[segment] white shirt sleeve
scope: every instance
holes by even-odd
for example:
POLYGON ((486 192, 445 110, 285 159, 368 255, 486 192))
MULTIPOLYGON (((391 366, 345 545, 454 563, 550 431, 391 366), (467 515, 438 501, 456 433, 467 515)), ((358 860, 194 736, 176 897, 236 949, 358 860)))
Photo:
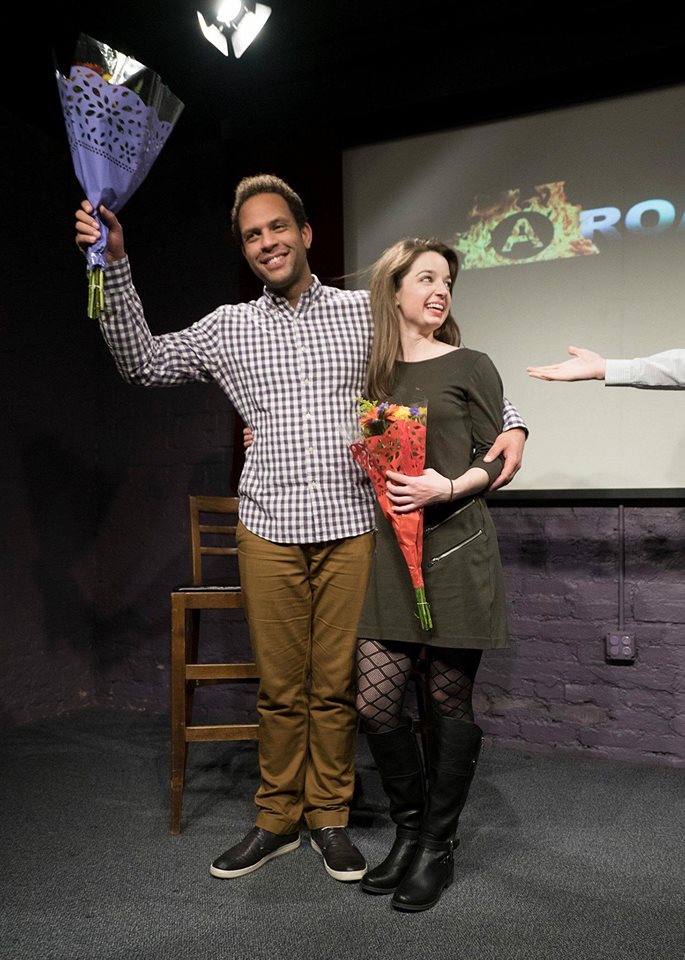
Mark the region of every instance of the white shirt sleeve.
POLYGON ((608 359, 606 363, 605 382, 607 386, 631 386, 641 388, 664 389, 685 389, 685 349, 672 349, 648 357, 629 360, 621 359, 608 359))

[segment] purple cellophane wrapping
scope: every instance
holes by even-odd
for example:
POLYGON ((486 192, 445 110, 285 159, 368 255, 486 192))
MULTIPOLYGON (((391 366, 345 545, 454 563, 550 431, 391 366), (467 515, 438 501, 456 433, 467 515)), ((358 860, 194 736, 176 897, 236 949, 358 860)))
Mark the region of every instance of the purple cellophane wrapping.
MULTIPOLYGON (((151 71, 134 61, 83 35, 79 41, 86 54, 99 54, 88 59, 102 65, 103 55, 109 55, 104 69, 109 70, 109 61, 116 57, 129 68, 119 72, 124 76, 128 73, 126 83, 111 83, 87 63, 72 65, 68 78, 57 71, 57 80, 75 173, 93 209, 97 211, 101 203, 114 213, 118 211, 142 183, 166 141, 183 106, 151 71), (133 88, 137 77, 139 90, 154 102, 146 103, 133 88)), ((100 223, 101 239, 88 250, 88 268, 106 267, 105 254, 108 234, 105 225, 100 223)))

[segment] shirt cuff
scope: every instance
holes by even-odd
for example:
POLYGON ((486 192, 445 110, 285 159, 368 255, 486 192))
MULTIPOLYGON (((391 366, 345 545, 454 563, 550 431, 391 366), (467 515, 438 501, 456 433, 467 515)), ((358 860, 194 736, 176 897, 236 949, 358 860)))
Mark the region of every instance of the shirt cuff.
POLYGON ((632 383, 635 377, 634 365, 634 361, 622 359, 606 359, 605 382, 606 386, 619 385, 626 385, 632 383))

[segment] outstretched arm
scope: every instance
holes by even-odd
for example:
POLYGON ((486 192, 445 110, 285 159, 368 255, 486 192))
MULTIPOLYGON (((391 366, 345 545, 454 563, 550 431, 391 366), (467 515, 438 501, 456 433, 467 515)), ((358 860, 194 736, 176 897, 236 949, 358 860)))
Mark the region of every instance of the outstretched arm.
POLYGON ((646 357, 628 360, 610 359, 606 361, 605 381, 607 386, 629 386, 647 389, 663 389, 680 390, 685 389, 685 349, 672 349, 646 357))
POLYGON ((535 367, 528 367, 527 372, 531 377, 551 381, 572 381, 596 379, 605 380, 606 360, 596 352, 583 348, 568 346, 568 352, 572 358, 557 364, 535 367))
POLYGON ((559 364, 537 367, 530 367, 526 370, 530 376, 546 380, 569 381, 594 379, 605 380, 607 386, 628 386, 651 389, 685 389, 685 349, 673 349, 649 356, 629 360, 607 359, 590 350, 569 346, 568 351, 573 358, 559 364))
MULTIPOLYGON (((213 314, 188 329, 156 337, 152 335, 146 322, 142 305, 134 288, 125 251, 123 228, 114 213, 100 204, 98 215, 108 231, 105 255, 108 263, 105 273, 105 308, 99 320, 101 331, 122 377, 129 382, 146 386, 168 386, 196 380, 211 380, 218 351, 215 319, 213 314)), ((101 237, 101 225, 93 215, 93 206, 84 199, 75 214, 75 242, 83 254, 101 237)))

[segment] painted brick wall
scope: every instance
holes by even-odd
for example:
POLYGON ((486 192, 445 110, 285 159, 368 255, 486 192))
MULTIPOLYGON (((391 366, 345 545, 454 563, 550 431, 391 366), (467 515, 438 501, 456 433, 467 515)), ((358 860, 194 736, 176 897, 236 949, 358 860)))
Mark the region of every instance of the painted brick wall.
POLYGON ((556 750, 666 764, 685 764, 685 510, 672 508, 625 508, 626 541, 625 630, 636 635, 638 656, 634 665, 608 665, 604 659, 604 636, 618 625, 618 508, 601 507, 493 508, 507 578, 513 644, 509 651, 485 654, 477 685, 476 710, 485 732, 500 743, 532 750, 556 750))
MULTIPOLYGON (((616 508, 493 508, 493 512, 500 537, 511 611, 512 647, 507 651, 485 653, 476 689, 476 714, 489 739, 514 748, 537 751, 552 750, 669 765, 685 765, 685 668, 682 663, 685 598, 682 539, 685 511, 671 508, 627 508, 625 630, 636 634, 638 657, 632 666, 606 664, 603 636, 618 626, 617 517, 616 508)), ((136 708, 166 710, 168 691, 168 585, 186 574, 184 502, 187 488, 226 493, 223 464, 200 461, 195 467, 186 460, 167 472, 164 488, 152 481, 149 464, 130 471, 112 530, 101 530, 103 553, 99 563, 101 591, 100 643, 105 659, 96 667, 98 701, 136 708), (126 559, 132 541, 136 543, 138 573, 133 575, 126 559), (129 497, 143 523, 127 521, 129 497)), ((209 658, 248 657, 250 643, 240 614, 206 614, 205 649, 209 658)), ((197 695, 197 717, 207 719, 234 718, 244 720, 254 714, 252 687, 201 689, 197 695)), ((196 414, 187 412, 189 437, 197 430, 196 414)))

